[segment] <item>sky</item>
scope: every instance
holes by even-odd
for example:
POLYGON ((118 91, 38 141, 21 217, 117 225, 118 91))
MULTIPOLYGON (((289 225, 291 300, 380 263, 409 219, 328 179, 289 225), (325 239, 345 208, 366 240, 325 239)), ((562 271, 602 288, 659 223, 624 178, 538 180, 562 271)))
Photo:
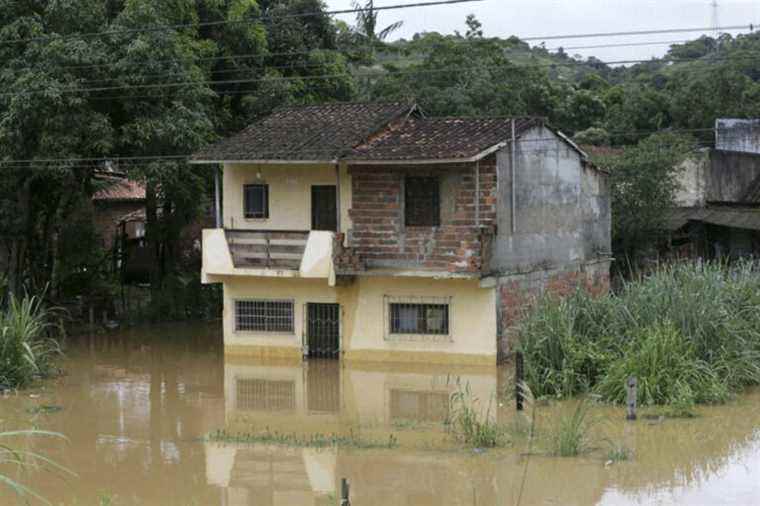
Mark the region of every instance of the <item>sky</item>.
MULTIPOLYGON (((405 24, 390 38, 409 38, 418 32, 435 31, 442 33, 465 32, 464 19, 472 12, 483 25, 484 35, 506 37, 513 35, 524 37, 683 28, 701 28, 713 26, 712 0, 484 0, 480 2, 453 5, 411 8, 381 12, 379 19, 380 29, 400 19, 405 24)), ((569 55, 594 56, 605 61, 644 59, 662 55, 668 50, 668 42, 689 40, 700 37, 700 32, 554 40, 545 41, 547 49, 563 46, 569 55), (588 46, 643 43, 647 45, 630 45, 623 47, 584 48, 588 46)), ((755 24, 760 30, 760 0, 718 0, 718 21, 720 26, 726 26, 755 24)), ((351 0, 324 0, 330 10, 351 9, 351 0)), ((407 4, 430 0, 375 0, 375 6, 407 4)), ((354 14, 337 16, 353 25, 354 14)), ((727 30, 733 34, 742 33, 736 30, 727 30)), ((541 44, 540 40, 530 44, 541 44)))

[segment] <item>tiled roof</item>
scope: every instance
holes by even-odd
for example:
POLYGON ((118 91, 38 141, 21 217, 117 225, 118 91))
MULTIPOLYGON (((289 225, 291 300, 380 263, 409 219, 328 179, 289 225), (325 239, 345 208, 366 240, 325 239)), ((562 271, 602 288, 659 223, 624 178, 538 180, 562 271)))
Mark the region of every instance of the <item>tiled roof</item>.
POLYGON ((213 144, 192 157, 196 161, 243 161, 266 160, 323 161, 336 159, 355 146, 363 142, 374 133, 384 128, 394 120, 408 114, 412 109, 412 105, 400 103, 335 103, 323 105, 296 107, 280 109, 237 134, 213 144))
MULTIPOLYGON (((367 142, 357 147, 346 157, 350 160, 361 161, 447 160, 471 158, 496 145, 509 140, 512 134, 512 119, 506 118, 411 118, 396 128, 392 127, 377 135, 367 142)), ((544 122, 539 118, 515 118, 515 131, 518 136, 528 128, 544 122)))
POLYGON ((99 178, 103 183, 108 185, 94 193, 92 199, 95 201, 137 201, 146 199, 145 185, 137 181, 127 179, 122 177, 110 176, 103 176, 99 178))

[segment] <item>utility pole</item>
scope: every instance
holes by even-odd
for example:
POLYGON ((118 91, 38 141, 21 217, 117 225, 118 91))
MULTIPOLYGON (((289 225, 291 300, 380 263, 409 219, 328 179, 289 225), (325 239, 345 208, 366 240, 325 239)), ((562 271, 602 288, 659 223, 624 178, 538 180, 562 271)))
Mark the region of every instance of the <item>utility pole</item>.
POLYGON ((711 0, 711 26, 713 31, 713 35, 716 40, 716 42, 720 35, 719 30, 720 26, 719 21, 719 6, 717 0, 711 0))

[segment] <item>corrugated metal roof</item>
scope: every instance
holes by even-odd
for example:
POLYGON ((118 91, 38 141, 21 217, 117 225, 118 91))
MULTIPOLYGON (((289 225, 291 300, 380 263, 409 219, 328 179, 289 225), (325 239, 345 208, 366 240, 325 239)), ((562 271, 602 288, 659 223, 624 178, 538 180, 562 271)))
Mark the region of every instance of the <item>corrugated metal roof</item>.
POLYGON ((751 208, 719 206, 714 206, 705 208, 684 208, 671 210, 666 219, 666 228, 669 230, 677 230, 685 225, 690 221, 695 221, 728 227, 755 230, 760 230, 760 208, 751 208))

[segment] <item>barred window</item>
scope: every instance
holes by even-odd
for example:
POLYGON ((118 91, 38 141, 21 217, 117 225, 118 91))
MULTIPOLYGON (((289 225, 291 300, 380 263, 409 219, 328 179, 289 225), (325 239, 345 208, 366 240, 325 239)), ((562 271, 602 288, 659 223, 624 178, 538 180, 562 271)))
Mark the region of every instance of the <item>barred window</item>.
POLYGON ((269 209, 268 186, 263 184, 249 184, 244 186, 244 214, 245 218, 269 218, 269 209))
POLYGON ((440 226, 440 187, 438 178, 434 177, 407 177, 405 180, 405 224, 408 226, 440 226))
POLYGON ((292 301, 258 301, 243 300, 239 301, 235 301, 235 331, 244 331, 283 332, 290 333, 294 332, 294 305, 292 301))
POLYGON ((390 330, 391 334, 422 334, 445 335, 449 334, 449 306, 445 304, 420 304, 392 303, 390 306, 390 330))

